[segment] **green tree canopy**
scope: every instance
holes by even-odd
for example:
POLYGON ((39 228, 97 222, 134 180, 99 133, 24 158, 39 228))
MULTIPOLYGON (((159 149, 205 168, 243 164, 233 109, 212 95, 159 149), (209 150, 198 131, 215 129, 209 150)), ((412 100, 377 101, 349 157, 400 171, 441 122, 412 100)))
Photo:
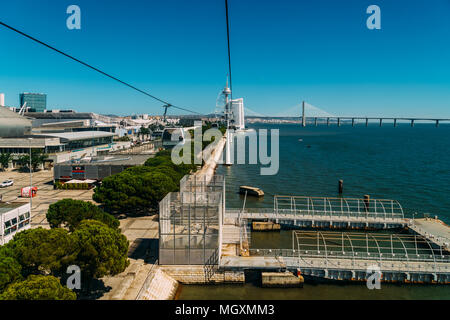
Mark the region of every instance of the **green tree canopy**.
POLYGON ((120 223, 115 217, 107 213, 92 203, 84 201, 71 199, 64 199, 50 205, 46 216, 51 228, 67 227, 71 232, 75 230, 82 220, 88 219, 101 221, 111 228, 118 228, 120 223))
POLYGON ((46 274, 50 273, 58 275, 64 272, 68 265, 70 265, 73 259, 76 247, 73 237, 71 237, 67 230, 59 228, 51 229, 35 228, 37 229, 30 229, 17 233, 14 237, 6 246, 11 249, 14 254, 14 258, 19 262, 22 267, 22 274, 26 276, 30 274, 46 274))
POLYGON ((177 190, 178 186, 172 177, 153 169, 149 167, 140 166, 128 169, 118 174, 105 178, 100 187, 96 188, 93 198, 96 202, 103 203, 106 210, 110 212, 135 213, 147 212, 150 208, 154 209, 158 208, 158 204, 167 193, 177 190))
POLYGON ((10 153, 1 153, 0 156, 0 163, 2 167, 2 169, 8 168, 9 164, 10 160, 11 162, 12 157, 10 153))
POLYGON ((77 244, 77 254, 74 263, 80 267, 82 276, 84 279, 99 278, 108 275, 115 275, 124 271, 129 264, 127 256, 129 243, 125 236, 121 234, 118 230, 110 228, 101 222, 93 220, 83 220, 73 234, 72 234, 77 244))
POLYGON ((5 246, 1 246, 0 249, 0 292, 2 291, 10 284, 17 281, 22 280, 21 272, 22 268, 21 266, 14 257, 14 255, 11 249, 5 246))
POLYGON ((7 287, 7 288, 0 296, 1 299, 6 300, 76 300, 76 294, 66 287, 61 285, 59 279, 53 276, 34 275, 30 275, 26 280, 14 283, 7 287))
MULTIPOLYGON (((31 164, 33 171, 36 171, 36 169, 39 165, 45 163, 43 162, 47 159, 47 155, 43 154, 41 150, 38 150, 32 149, 31 154, 31 164)), ((29 168, 30 164, 30 158, 29 154, 24 154, 18 158, 17 162, 21 167, 25 168, 29 168)))

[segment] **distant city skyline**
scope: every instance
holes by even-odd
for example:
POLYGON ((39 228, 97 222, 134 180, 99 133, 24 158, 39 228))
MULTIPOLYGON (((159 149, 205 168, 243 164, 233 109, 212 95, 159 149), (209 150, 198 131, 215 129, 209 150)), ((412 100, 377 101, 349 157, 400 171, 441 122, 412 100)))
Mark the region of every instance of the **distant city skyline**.
MULTIPOLYGON (((301 116, 300 104, 302 99, 332 115, 434 117, 450 117, 450 45, 448 38, 450 31, 450 2, 446 0, 426 1, 349 0, 344 3, 335 1, 247 1, 229 0, 232 64, 233 98, 243 98, 245 106, 256 113, 271 116, 301 116), (368 5, 377 4, 381 10, 381 30, 369 30, 366 25, 368 5)), ((174 104, 203 113, 214 113, 217 95, 224 85, 228 71, 224 4, 222 0, 189 2, 181 1, 76 1, 81 10, 81 30, 69 30, 66 25, 68 2, 19 0, 1 3, 2 21, 115 76, 174 104)), ((0 40, 3 46, 0 62, 0 92, 5 94, 5 105, 19 107, 19 94, 26 92, 41 92, 47 94, 47 109, 74 109, 79 112, 93 112, 103 114, 163 114, 162 104, 117 83, 0 26, 0 40)), ((171 114, 181 113, 170 109, 171 114)))

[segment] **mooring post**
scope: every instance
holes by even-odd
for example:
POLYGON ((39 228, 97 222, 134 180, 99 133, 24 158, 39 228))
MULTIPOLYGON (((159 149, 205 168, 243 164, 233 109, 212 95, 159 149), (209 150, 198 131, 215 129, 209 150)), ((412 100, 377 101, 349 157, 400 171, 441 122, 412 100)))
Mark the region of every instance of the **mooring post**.
POLYGON ((339 128, 340 126, 340 118, 337 118, 337 124, 339 128))
POLYGON ((397 125, 397 120, 395 117, 394 122, 394 127, 398 126, 397 125))
POLYGON ((366 118, 366 122, 365 123, 366 127, 368 127, 368 118, 366 118))
POLYGON ((439 120, 436 120, 436 127, 439 127, 439 120))
POLYGON ((339 180, 338 185, 338 190, 339 194, 342 194, 343 192, 343 180, 339 180))
POLYGON ((382 124, 382 120, 384 119, 380 118, 379 121, 379 125, 381 128, 382 124))
POLYGON ((414 119, 411 119, 411 127, 414 127, 414 119))
POLYGON ((315 126, 317 126, 317 116, 316 118, 315 116, 314 121, 315 126))
POLYGON ((327 116, 327 126, 329 126, 330 120, 329 116, 328 118, 327 116))
POLYGON ((352 118, 352 127, 354 127, 355 120, 356 119, 352 118))
POLYGON ((369 208, 370 199, 370 195, 364 195, 364 203, 366 212, 368 212, 370 207, 369 208))

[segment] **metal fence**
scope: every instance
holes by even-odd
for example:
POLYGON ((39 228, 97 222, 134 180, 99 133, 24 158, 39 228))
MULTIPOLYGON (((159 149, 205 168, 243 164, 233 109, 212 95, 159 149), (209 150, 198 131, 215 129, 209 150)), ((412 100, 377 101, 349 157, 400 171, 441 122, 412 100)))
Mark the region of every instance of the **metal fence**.
POLYGON ((319 197, 293 196, 282 196, 276 195, 274 198, 274 208, 273 210, 275 214, 312 215, 311 216, 347 217, 366 218, 401 219, 405 218, 402 207, 397 200, 378 199, 341 198, 319 197))
POLYGON ((169 193, 160 203, 160 221, 159 262, 163 265, 205 265, 212 262, 207 260, 218 250, 220 250, 220 238, 223 204, 223 190, 213 183, 220 184, 220 178, 215 178, 211 179, 213 186, 195 178, 185 177, 181 183, 181 192, 169 193))

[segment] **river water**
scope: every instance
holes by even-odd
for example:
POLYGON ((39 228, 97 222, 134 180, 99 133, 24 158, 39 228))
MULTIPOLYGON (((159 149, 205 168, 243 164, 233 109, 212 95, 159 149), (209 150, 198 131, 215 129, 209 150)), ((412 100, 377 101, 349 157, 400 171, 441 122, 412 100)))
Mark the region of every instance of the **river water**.
MULTIPOLYGON (((244 198, 237 193, 240 185, 247 185, 259 187, 266 193, 263 199, 247 198, 246 207, 273 207, 273 195, 333 196, 338 196, 338 180, 344 180, 344 197, 361 197, 367 194, 374 198, 399 200, 407 217, 417 212, 419 216, 426 214, 437 216, 446 223, 450 223, 450 125, 442 125, 437 128, 430 124, 416 124, 413 128, 406 124, 399 124, 396 128, 388 124, 350 127, 350 125, 334 126, 302 127, 292 124, 259 124, 250 126, 257 131, 261 129, 279 129, 279 172, 273 176, 260 176, 260 165, 234 165, 230 167, 219 166, 217 173, 226 175, 226 199, 227 207, 242 207, 244 198)), ((450 299, 450 286, 411 285, 382 283, 382 290, 368 290, 364 283, 353 284, 335 283, 306 283, 302 289, 286 289, 260 288, 254 280, 242 285, 194 286, 183 286, 179 298, 184 299, 450 299)), ((291 235, 289 231, 267 233, 252 233, 251 246, 255 248, 291 247, 291 235)))

